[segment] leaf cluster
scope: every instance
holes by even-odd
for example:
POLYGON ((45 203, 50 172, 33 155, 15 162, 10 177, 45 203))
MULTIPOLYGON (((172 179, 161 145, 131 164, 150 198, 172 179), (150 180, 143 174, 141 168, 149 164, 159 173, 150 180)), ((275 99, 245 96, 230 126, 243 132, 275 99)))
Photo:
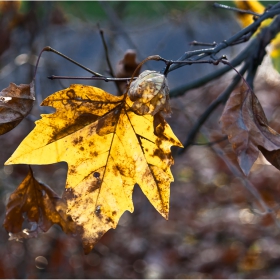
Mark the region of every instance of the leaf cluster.
MULTIPOLYGON (((255 74, 265 54, 264 48, 276 37, 280 24, 280 18, 270 19, 280 13, 280 4, 265 10, 250 25, 223 42, 217 43, 211 48, 187 52, 176 61, 170 61, 157 56, 151 56, 139 64, 135 52, 129 50, 118 65, 117 78, 104 76, 82 66, 81 67, 94 75, 90 78, 117 82, 120 97, 106 92, 100 88, 78 84, 74 84, 49 96, 40 105, 55 108, 55 113, 42 114, 35 127, 4 164, 16 164, 41 165, 65 162, 69 165, 64 194, 60 198, 51 188, 37 181, 33 174, 31 167, 25 179, 12 194, 8 203, 4 227, 10 234, 11 239, 29 238, 46 231, 54 224, 58 224, 65 233, 81 238, 86 253, 90 252, 93 247, 108 230, 117 226, 120 218, 125 211, 133 212, 132 193, 137 184, 154 207, 164 218, 168 218, 169 208, 170 184, 174 179, 169 167, 174 163, 171 151, 171 146, 183 147, 164 118, 171 114, 167 75, 178 68, 196 63, 225 64, 224 68, 204 79, 204 83, 227 72, 244 61, 243 66, 226 91, 219 96, 208 108, 185 143, 185 150, 192 141, 198 130, 218 105, 224 103, 225 107, 220 120, 223 133, 227 135, 238 160, 241 169, 247 177, 260 152, 274 166, 280 170, 280 135, 270 127, 262 107, 252 88, 255 74), (224 56, 218 58, 217 53, 230 46, 243 43, 251 38, 251 44, 232 64, 226 60, 224 56), (166 66, 160 73, 148 70, 140 73, 141 66, 149 59, 166 62, 166 66), (248 58, 246 57, 255 48, 255 53, 248 58), (238 88, 238 82, 243 79, 243 85, 238 88), (30 228, 23 228, 28 222, 30 228), (247 78, 242 77, 247 72, 247 78), (124 81, 129 81, 127 86, 124 81)), ((8 132, 17 126, 30 112, 35 100, 35 88, 33 80, 30 84, 18 86, 12 83, 0 92, 0 135, 8 132)), ((187 87, 172 91, 171 97, 176 97, 186 92, 187 87)), ((53 51, 79 66, 76 62, 47 46, 43 51, 53 51)), ((248 17, 239 16, 244 25, 248 25, 248 17)), ((219 143, 219 139, 215 139, 215 144, 219 143)))

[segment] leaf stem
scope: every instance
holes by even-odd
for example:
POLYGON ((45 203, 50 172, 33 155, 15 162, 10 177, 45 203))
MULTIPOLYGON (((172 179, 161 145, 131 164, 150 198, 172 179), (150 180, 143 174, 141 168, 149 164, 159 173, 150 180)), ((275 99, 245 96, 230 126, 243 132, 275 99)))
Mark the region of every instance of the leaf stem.
POLYGON ((37 60, 34 72, 33 81, 35 81, 35 78, 36 76, 39 63, 42 53, 46 50, 42 49, 37 59, 37 60))

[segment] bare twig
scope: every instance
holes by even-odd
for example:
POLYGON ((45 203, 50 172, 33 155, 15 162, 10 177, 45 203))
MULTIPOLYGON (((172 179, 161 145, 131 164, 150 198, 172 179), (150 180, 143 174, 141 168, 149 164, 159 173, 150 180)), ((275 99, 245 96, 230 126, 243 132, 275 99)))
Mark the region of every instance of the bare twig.
POLYGON ((108 3, 110 2, 103 1, 99 1, 100 4, 103 9, 107 15, 112 24, 119 32, 131 47, 132 48, 136 50, 138 54, 140 59, 143 60, 144 58, 137 46, 132 40, 125 30, 122 23, 120 19, 116 13, 108 3))
POLYGON ((214 2, 213 7, 218 8, 222 8, 228 10, 234 11, 245 14, 250 14, 256 16, 261 16, 261 14, 254 12, 250 10, 245 10, 229 6, 223 4, 215 3, 214 2))
POLYGON ((213 146, 212 149, 221 157, 228 167, 231 172, 232 172, 234 176, 239 177, 242 182, 244 186, 247 190, 249 192, 255 197, 263 209, 265 211, 264 212, 258 214, 266 215, 264 214, 271 214, 277 227, 280 229, 280 224, 276 216, 277 216, 275 212, 269 207, 263 199, 261 195, 251 182, 247 179, 237 167, 233 164, 230 161, 220 148, 216 146, 213 146))
MULTIPOLYGON (((220 77, 232 69, 232 68, 228 66, 224 66, 224 67, 205 76, 189 83, 185 85, 175 88, 170 91, 170 98, 173 98, 181 96, 185 94, 188 90, 200 87, 215 79, 220 77)), ((236 67, 242 63, 256 48, 258 43, 256 39, 253 39, 250 45, 235 58, 231 61, 231 66, 236 67)))
POLYGON ((201 42, 195 41, 193 41, 189 43, 189 45, 196 46, 212 46, 212 47, 217 45, 217 43, 216 42, 210 43, 201 42))
POLYGON ((161 61, 165 62, 168 66, 166 69, 168 73, 168 67, 173 64, 191 65, 192 64, 212 64, 217 65, 221 62, 226 58, 225 56, 221 56, 221 57, 216 59, 214 58, 210 58, 209 60, 191 61, 174 61, 165 59, 157 55, 153 55, 148 57, 140 63, 139 64, 135 70, 131 78, 123 78, 107 77, 100 74, 101 76, 84 77, 70 76, 58 76, 52 75, 47 77, 52 80, 59 79, 71 79, 92 80, 102 80, 106 82, 114 81, 112 82, 121 81, 127 81, 131 80, 136 79, 135 74, 140 67, 145 63, 150 60, 161 61))
MULTIPOLYGON (((218 145, 209 145, 214 152, 225 162, 228 168, 232 173, 235 177, 239 178, 246 189, 249 193, 250 193, 256 198, 263 210, 263 212, 258 212, 258 214, 265 215, 270 213, 277 227, 280 228, 280 224, 277 218, 277 216, 273 209, 270 208, 263 199, 261 195, 255 187, 235 164, 233 164, 218 145)), ((202 135, 207 139, 209 139, 209 132, 204 128, 202 128, 202 135)), ((191 122, 193 122, 193 118, 185 114, 185 117, 191 122)), ((216 142, 216 144, 221 140, 224 138, 222 138, 217 141, 213 141, 213 143, 216 142)))
POLYGON ((98 24, 98 27, 99 31, 102 41, 105 52, 106 59, 109 69, 110 74, 112 77, 116 77, 115 76, 110 60, 109 56, 108 49, 104 36, 104 33, 102 29, 101 30, 98 24))
MULTIPOLYGON (((177 154, 181 154, 186 151, 188 147, 192 144, 194 139, 200 128, 208 118, 213 112, 220 104, 225 103, 229 96, 241 79, 240 75, 237 74, 234 78, 232 82, 228 87, 218 98, 213 101, 205 111, 199 118, 191 130, 188 134, 186 141, 184 143, 184 148, 180 149, 177 154)), ((248 68, 248 64, 245 64, 239 72, 242 76, 245 73, 248 68)))
MULTIPOLYGON (((280 3, 276 3, 272 8, 268 10, 255 21, 255 22, 238 32, 227 40, 224 40, 216 45, 215 47, 211 48, 191 51, 187 52, 177 60, 179 61, 183 61, 189 59, 193 60, 194 61, 203 59, 207 56, 208 56, 212 54, 216 54, 222 50, 233 44, 246 34, 253 34, 258 28, 263 21, 269 18, 272 18, 280 13, 280 3)), ((177 65, 175 64, 170 67, 169 72, 173 71, 178 68, 182 67, 182 65, 177 65)), ((164 70, 164 69, 160 70, 163 74, 164 70)))
MULTIPOLYGON (((41 53, 44 51, 47 51, 55 53, 69 61, 83 69, 97 77, 102 77, 102 75, 96 72, 95 72, 88 68, 75 61, 67 56, 54 49, 49 46, 48 46, 44 48, 41 53)), ((39 62, 39 59, 38 60, 39 62)))
POLYGON ((257 39, 259 43, 255 51, 250 57, 250 64, 249 66, 247 75, 246 80, 251 88, 253 89, 253 84, 256 73, 258 68, 261 64, 265 55, 266 55, 266 49, 267 45, 271 42, 271 40, 275 38, 278 33, 280 29, 280 16, 277 16, 270 26, 266 28, 264 28, 258 36, 257 39))
MULTIPOLYGON (((61 79, 65 79, 69 80, 73 79, 88 80, 101 80, 107 82, 123 81, 127 81, 131 80, 131 77, 127 78, 115 78, 103 76, 98 77, 94 76, 90 77, 84 77, 66 76, 58 76, 52 75, 47 77, 52 80, 61 79)), ((132 79, 137 79, 135 78, 134 78, 132 79)))
MULTIPOLYGON (((105 52, 106 59, 109 69, 110 74, 112 77, 116 77, 115 76, 112 65, 111 66, 111 61, 110 61, 108 49, 104 36, 104 32, 101 28, 100 30, 99 24, 98 27, 99 31, 102 41, 105 52)), ((122 93, 119 83, 118 84, 115 80, 115 84, 117 88, 119 95, 123 94, 122 93)))
MULTIPOLYGON (((235 58, 231 62, 231 66, 235 67, 242 63, 245 60, 253 57, 251 64, 248 70, 248 74, 246 79, 251 88, 253 88, 253 80, 256 73, 257 69, 261 62, 265 54, 265 48, 271 41, 276 36, 280 29, 280 19, 278 15, 271 25, 265 28, 259 33, 257 37, 252 39, 252 41, 248 47, 235 58)), ((225 66, 225 67, 187 84, 174 89, 170 91, 170 98, 172 98, 184 95, 188 90, 196 88, 201 86, 221 76, 230 70, 231 70, 231 67, 225 66)), ((170 68, 177 67, 174 63, 170 68)), ((178 66, 181 67, 180 63, 178 66)), ((278 11, 280 12, 279 8, 278 11)))

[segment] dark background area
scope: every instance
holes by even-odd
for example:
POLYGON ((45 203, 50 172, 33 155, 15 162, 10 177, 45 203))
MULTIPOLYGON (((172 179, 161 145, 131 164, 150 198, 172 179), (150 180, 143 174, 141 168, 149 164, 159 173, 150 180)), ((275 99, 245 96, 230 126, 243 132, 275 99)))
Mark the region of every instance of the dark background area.
MULTIPOLYGON (((75 239, 64 234, 57 225, 36 239, 7 241, 9 237, 4 228, 0 228, 0 278, 280 278, 280 228, 276 221, 280 214, 279 207, 280 173, 274 167, 264 164, 260 159, 253 167, 249 180, 261 194, 263 199, 273 210, 273 215, 264 214, 259 202, 245 187, 244 181, 233 174, 223 159, 232 152, 226 141, 215 146, 195 145, 178 157, 174 148, 175 165, 171 168, 176 182, 171 184, 170 212, 169 221, 164 220, 150 204, 140 189, 136 187, 133 197, 135 213, 124 213, 117 228, 106 233, 90 254, 84 255, 81 244, 75 239)), ((139 61, 155 53, 167 59, 178 59, 184 52, 198 48, 190 45, 193 40, 205 42, 221 41, 228 38, 241 29, 233 12, 212 8, 213 2, 178 2, 174 1, 128 2, 25 2, 1 2, 0 7, 0 89, 6 88, 11 81, 17 84, 30 83, 34 73, 34 66, 41 49, 48 45, 97 72, 108 75, 108 68, 98 26, 103 29, 111 62, 114 68, 128 49, 135 49, 139 61)), ((9 197, 28 173, 27 165, 3 165, 24 138, 34 128, 34 121, 40 118, 40 114, 53 111, 52 109, 38 107, 42 100, 51 94, 74 83, 82 83, 100 87, 115 95, 117 91, 115 84, 96 81, 50 80, 46 77, 51 75, 90 76, 88 73, 55 54, 45 52, 42 56, 36 77, 36 104, 28 118, 24 119, 15 129, 0 137, 0 223, 4 221, 5 207, 9 197)), ((171 100, 172 117, 167 120, 180 140, 184 141, 192 125, 214 98, 218 96, 231 82, 232 72, 200 88, 189 91, 184 96, 171 100)), ((280 102, 278 91, 280 79, 267 60, 258 73, 255 90, 274 128, 279 130, 279 111, 277 107, 280 102)), ((43 166, 33 166, 35 178, 47 184, 61 195, 64 189, 67 171, 66 162, 43 166)), ((170 89, 184 85, 222 66, 193 65, 184 67, 170 73, 168 80, 170 89)), ((221 135, 218 121, 223 109, 221 105, 203 127, 196 141, 204 143, 216 135, 221 135)), ((243 44, 222 51, 231 61, 247 44, 243 44)), ((149 62, 141 69, 160 70, 164 65, 159 62, 149 62)), ((234 3, 224 2, 230 6, 234 3)))

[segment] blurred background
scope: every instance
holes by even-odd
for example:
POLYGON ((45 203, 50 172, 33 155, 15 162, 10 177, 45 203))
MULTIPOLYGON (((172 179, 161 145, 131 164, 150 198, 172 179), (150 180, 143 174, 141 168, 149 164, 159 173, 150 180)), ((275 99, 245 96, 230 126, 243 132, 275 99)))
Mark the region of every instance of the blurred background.
MULTIPOLYGON (((266 204, 274 211, 274 215, 264 212, 259 202, 245 187, 246 182, 232 173, 232 166, 237 166, 229 144, 225 141, 215 145, 194 145, 179 157, 174 149, 175 164, 172 168, 175 180, 171 185, 170 212, 169 221, 164 220, 150 204, 139 188, 135 188, 133 199, 135 207, 134 213, 125 212, 117 228, 106 233, 90 254, 84 255, 81 244, 74 238, 66 236, 57 225, 36 239, 7 241, 9 237, 4 228, 0 227, 0 278, 243 278, 280 278, 280 230, 277 220, 280 214, 279 207, 280 173, 273 167, 266 164, 260 159, 253 167, 249 180, 260 193, 266 204)), ((102 29, 107 44, 109 57, 115 73, 121 76, 120 66, 125 54, 133 50, 138 62, 150 55, 157 54, 167 59, 178 59, 184 52, 201 48, 190 45, 191 41, 219 42, 230 37, 241 29, 233 12, 213 8, 213 2, 140 1, 88 2, 81 1, 45 2, 16 2, 0 2, 0 89, 6 88, 11 81, 17 84, 30 83, 34 74, 34 67, 42 47, 50 46, 96 72, 109 76, 109 69, 99 29, 102 29)), ((40 118, 40 114, 54 111, 50 108, 40 108, 39 104, 45 97, 74 83, 81 83, 100 87, 113 94, 117 94, 116 84, 99 81, 63 80, 49 80, 47 76, 54 75, 88 77, 92 75, 54 53, 44 52, 40 61, 36 77, 36 103, 30 115, 14 129, 0 138, 0 223, 4 220, 6 204, 10 195, 27 175, 28 169, 27 165, 2 166, 24 138, 34 128, 34 121, 40 118)), ((233 73, 229 73, 222 78, 215 80, 200 88, 188 91, 183 97, 171 99, 172 117, 167 120, 180 140, 184 141, 192 125, 208 106, 230 83, 233 73)), ((279 114, 279 74, 273 70, 268 57, 259 70, 255 86, 255 90, 273 127, 280 132, 279 114)), ((59 194, 63 193, 67 171, 66 162, 43 166, 32 166, 36 179, 47 184, 59 194)), ((172 72, 168 75, 169 88, 173 90, 219 68, 212 65, 191 65, 172 72)), ((211 116, 196 139, 196 143, 204 143, 222 136, 218 123, 222 110, 222 105, 211 116)), ((246 43, 224 50, 221 54, 226 54, 230 61, 246 46, 246 43)), ((161 70, 164 65, 160 62, 147 62, 141 70, 161 70)), ((226 0, 226 5, 235 5, 226 0)))

